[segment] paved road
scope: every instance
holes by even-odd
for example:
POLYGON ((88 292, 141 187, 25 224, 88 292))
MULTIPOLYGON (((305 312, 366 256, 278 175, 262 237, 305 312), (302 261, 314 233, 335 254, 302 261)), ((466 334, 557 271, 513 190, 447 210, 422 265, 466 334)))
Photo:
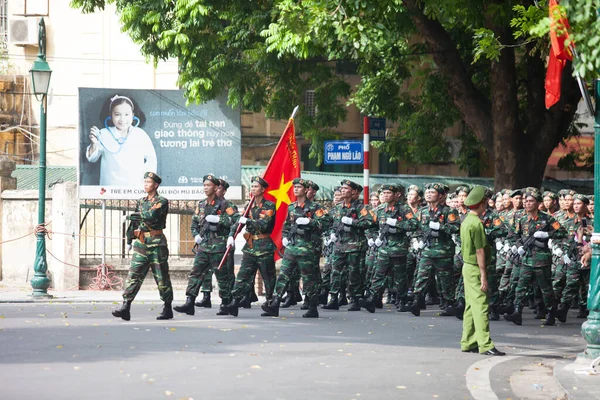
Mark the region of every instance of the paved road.
MULTIPOLYGON (((109 315, 113 304, 66 303, 0 304, 0 380, 3 399, 163 399, 311 399, 469 399, 518 398, 508 379, 522 366, 574 355, 586 346, 578 331, 581 321, 574 318, 557 327, 545 327, 531 318, 531 311, 525 310, 526 319, 522 328, 503 322, 492 322, 492 333, 497 346, 508 353, 508 357, 486 357, 476 354, 461 353, 459 347, 461 324, 457 319, 435 316, 437 309, 425 310, 420 318, 398 313, 387 306, 375 313, 322 310, 319 320, 303 320, 298 306, 282 311, 280 318, 263 318, 257 305, 250 310, 241 309, 239 317, 216 317, 216 308, 199 310, 194 317, 179 314, 171 321, 155 321, 161 304, 136 302, 132 309, 132 321, 124 322, 109 315)), ((543 391, 535 382, 526 382, 526 388, 543 391)))

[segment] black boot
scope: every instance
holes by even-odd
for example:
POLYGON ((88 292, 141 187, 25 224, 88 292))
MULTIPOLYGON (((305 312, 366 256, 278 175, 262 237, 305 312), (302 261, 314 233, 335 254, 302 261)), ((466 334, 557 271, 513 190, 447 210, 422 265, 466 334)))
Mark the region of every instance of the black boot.
POLYGON ((173 319, 173 313, 172 306, 171 302, 165 302, 161 314, 155 319, 160 320, 164 320, 173 319))
POLYGON ((238 316, 240 304, 240 300, 236 298, 234 298, 232 302, 229 306, 229 314, 236 317, 238 316))
POLYGON ((393 293, 388 290, 387 294, 386 303, 386 304, 390 304, 394 303, 394 298, 393 293))
MULTIPOLYGON (((308 302, 309 307, 307 312, 302 315, 303 318, 318 318, 319 316, 318 310, 317 307, 318 303, 319 303, 317 298, 313 298, 310 302, 308 302)), ((305 299, 306 304, 308 299, 305 299)))
MULTIPOLYGON (((278 317, 279 315, 280 302, 279 298, 277 294, 274 294, 273 299, 264 303, 261 307, 264 311, 265 312, 261 313, 261 316, 266 317, 278 317)), ((293 298, 293 292, 288 295, 293 298)))
POLYGON ((324 289, 320 291, 318 302, 319 300, 319 304, 326 305, 328 301, 329 292, 326 290, 324 289))
POLYGON ((349 311, 359 311, 361 310, 361 306, 362 298, 357 297, 359 296, 354 296, 353 299, 352 303, 348 310, 349 311))
POLYGON ((465 301, 463 298, 459 298, 454 309, 456 318, 460 320, 463 320, 464 311, 466 306, 465 301))
POLYGON ((377 299, 377 295, 374 296, 370 295, 362 302, 362 305, 368 312, 373 313, 375 312, 377 299))
POLYGON ((452 302, 449 302, 449 303, 444 310, 441 311, 439 315, 442 316, 454 316, 456 315, 456 311, 455 306, 452 305, 452 302))
MULTIPOLYGON (((446 299, 442 299, 439 305, 439 307, 441 310, 445 310, 447 308, 448 304, 447 300, 446 299)), ((425 306, 427 304, 426 300, 425 302, 425 306)), ((423 309, 425 309, 424 307, 423 309)))
POLYGON ((426 308, 426 304, 425 299, 423 295, 419 295, 417 298, 417 304, 420 310, 425 310, 426 308))
POLYGON ((374 304, 376 308, 381 309, 383 308, 383 304, 382 297, 381 295, 378 295, 374 297, 374 304))
POLYGON ((195 300, 195 296, 188 296, 185 303, 182 305, 173 307, 174 310, 181 313, 184 313, 188 315, 194 315, 195 313, 195 306, 194 302, 195 300))
POLYGON ((587 318, 589 314, 589 310, 588 310, 586 305, 580 305, 579 311, 576 317, 582 319, 583 319, 587 318))
POLYGON ((219 308, 219 310, 216 314, 217 316, 221 316, 228 315, 230 314, 229 310, 229 306, 224 304, 221 304, 219 308))
POLYGON ((244 295, 246 296, 243 296, 240 302, 240 306, 245 309, 251 309, 251 305, 250 298, 248 295, 244 295))
POLYGON ((200 307, 206 308, 210 308, 212 307, 211 300, 211 296, 210 292, 203 292, 203 299, 200 301, 195 303, 195 306, 200 307))
POLYGON ((301 310, 309 310, 310 308, 310 304, 307 294, 304 299, 304 301, 301 307, 301 310))
POLYGON ((339 306, 345 306, 349 304, 347 296, 345 292, 340 292, 339 297, 339 306))
POLYGON ((489 316, 489 320, 494 321, 498 321, 500 318, 500 316, 497 310, 497 307, 495 306, 490 306, 489 316))
POLYGON ((508 314, 508 313, 504 314, 504 319, 508 321, 512 322, 517 325, 522 325, 522 309, 520 305, 516 305, 514 308, 514 312, 512 314, 508 314))
POLYGON ((406 299, 402 299, 399 304, 397 308, 397 312, 406 312, 410 311, 410 307, 408 304, 406 299))
POLYGON ((257 302, 259 300, 256 293, 255 289, 253 288, 251 293, 250 294, 250 303, 257 302))
POLYGON ((294 293, 290 291, 285 298, 284 302, 281 304, 281 308, 289 308, 290 306, 297 305, 296 297, 295 297, 294 293))
POLYGON ((558 309, 556 313, 556 317, 561 323, 565 323, 566 322, 569 308, 569 304, 563 303, 561 303, 558 308, 558 309))
POLYGON ((116 309, 112 311, 112 315, 118 318, 120 318, 126 321, 130 321, 130 313, 131 301, 123 301, 123 303, 121 307, 116 309))
POLYGON ((338 294, 331 294, 331 299, 326 305, 322 306, 323 309, 332 310, 339 310, 338 294))
POLYGON ((302 294, 301 294, 298 286, 296 284, 296 286, 293 291, 294 297, 295 302, 296 300, 296 304, 297 304, 302 301, 303 301, 302 294))
POLYGON ((548 314, 546 320, 545 325, 552 326, 554 326, 556 322, 556 307, 554 306, 548 310, 548 314))
POLYGON ((409 311, 415 316, 420 316, 421 306, 420 308, 420 303, 425 304, 425 300, 424 295, 418 294, 416 298, 414 299, 412 303, 409 311))

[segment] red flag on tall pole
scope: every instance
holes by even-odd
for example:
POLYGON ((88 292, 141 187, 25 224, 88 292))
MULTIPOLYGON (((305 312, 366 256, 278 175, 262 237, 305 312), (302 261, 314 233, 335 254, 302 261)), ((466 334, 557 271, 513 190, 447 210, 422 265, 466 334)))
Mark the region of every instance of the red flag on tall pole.
MULTIPOLYGON (((295 135, 294 118, 297 107, 293 113, 282 135, 262 176, 263 179, 268 182, 269 186, 265 192, 264 198, 276 204, 276 216, 275 225, 271 237, 278 249, 282 246, 282 231, 283 225, 287 216, 288 205, 296 200, 293 191, 293 180, 300 177, 300 165, 295 135)), ((279 254, 277 251, 275 258, 279 259, 279 254)))
POLYGON ((570 48, 565 46, 565 41, 569 38, 568 31, 570 27, 567 19, 558 6, 557 0, 549 0, 550 35, 551 43, 545 86, 546 91, 545 102, 547 109, 554 105, 560 100, 561 90, 561 83, 562 73, 567 60, 572 60, 572 53, 570 48))

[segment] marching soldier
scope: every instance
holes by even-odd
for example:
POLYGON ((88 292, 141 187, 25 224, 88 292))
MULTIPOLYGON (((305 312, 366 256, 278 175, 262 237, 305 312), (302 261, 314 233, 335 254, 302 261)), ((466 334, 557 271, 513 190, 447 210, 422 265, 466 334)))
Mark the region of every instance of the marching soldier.
POLYGON ((517 219, 515 229, 518 239, 514 246, 521 259, 518 283, 515 294, 514 313, 504 315, 505 319, 518 325, 522 325, 522 303, 533 279, 535 279, 541 290, 544 303, 549 312, 546 321, 546 325, 555 325, 556 309, 554 294, 552 288, 552 274, 551 270, 552 256, 548 246, 548 239, 560 239, 566 236, 566 231, 554 217, 538 210, 538 204, 543 201, 540 191, 530 191, 525 193, 525 215, 517 219))
POLYGON ((307 300, 304 301, 309 305, 308 311, 303 314, 303 318, 318 318, 319 314, 317 309, 320 280, 320 271, 318 266, 315 262, 313 243, 314 235, 320 236, 323 220, 328 217, 318 204, 308 199, 306 195, 309 185, 308 181, 297 177, 293 182, 293 188, 297 201, 288 206, 288 214, 282 230, 282 240, 285 250, 279 275, 276 282, 273 299, 262 306, 263 311, 262 316, 279 316, 280 299, 287 287, 291 282, 290 277, 297 274, 295 270, 299 270, 302 277, 303 287, 307 300))
POLYGON ((375 299, 383 294, 384 284, 388 275, 393 274, 393 282, 390 289, 396 293, 401 302, 406 302, 405 297, 408 290, 408 281, 406 263, 409 241, 407 232, 416 231, 419 223, 410 208, 398 202, 394 194, 398 192, 397 186, 391 185, 383 185, 382 189, 386 203, 377 209, 377 221, 379 221, 379 231, 374 243, 377 248, 377 260, 375 264, 373 276, 367 291, 367 297, 363 306, 371 313, 375 312, 375 299))
MULTIPOLYGON (((274 229, 276 206, 273 202, 264 199, 264 192, 269 185, 262 177, 255 176, 251 178, 251 191, 254 201, 246 217, 240 217, 238 223, 246 226, 246 232, 244 236, 246 243, 242 249, 243 255, 240 269, 236 277, 232 293, 233 301, 229 308, 230 315, 237 317, 242 298, 251 293, 251 286, 258 269, 260 271, 266 290, 267 301, 271 300, 274 288, 276 271, 275 267, 274 254, 277 249, 270 235, 274 229)), ((238 225, 234 224, 231 229, 227 245, 233 245, 234 241, 233 237, 238 225)))
POLYGON ((372 211, 368 210, 356 197, 359 185, 349 180, 343 180, 342 185, 342 203, 333 208, 330 214, 333 220, 334 226, 331 231, 330 238, 334 244, 332 259, 331 286, 330 293, 331 299, 327 305, 323 306, 324 309, 339 310, 338 294, 341 290, 341 278, 346 269, 349 271, 349 284, 353 299, 353 304, 349 310, 357 311, 361 308, 359 301, 364 292, 361 271, 361 264, 360 260, 362 248, 362 241, 365 236, 364 231, 372 227, 375 223, 375 217, 372 211))
POLYGON ((231 302, 230 293, 231 277, 226 266, 220 270, 217 270, 226 250, 226 243, 229 231, 233 223, 237 218, 237 212, 235 208, 230 206, 226 200, 217 196, 217 189, 220 185, 219 179, 210 174, 203 177, 206 199, 199 201, 192 218, 191 231, 197 246, 193 267, 189 274, 186 292, 187 300, 183 305, 174 307, 175 311, 191 315, 195 315, 195 300, 206 276, 212 276, 213 269, 217 277, 221 302, 221 307, 217 315, 227 315, 227 305, 231 302))
MULTIPOLYGON (((329 291, 330 291, 332 266, 331 261, 333 250, 333 242, 329 235, 324 235, 324 244, 323 253, 325 257, 325 262, 322 274, 322 278, 321 289, 319 297, 319 304, 325 305, 328 301, 329 291)), ((342 202, 341 193, 341 186, 335 186, 333 189, 333 204, 332 209, 342 202)))
POLYGON ((423 250, 418 262, 418 269, 414 292, 415 299, 410 310, 415 316, 420 316, 420 309, 426 309, 425 298, 425 292, 432 269, 440 282, 443 299, 449 304, 454 303, 455 285, 453 278, 453 267, 454 245, 451 236, 459 231, 460 219, 457 212, 446 205, 442 203, 445 190, 443 185, 439 183, 430 183, 425 186, 425 198, 428 205, 420 209, 420 228, 422 235, 419 247, 423 250))
POLYGON ((112 311, 112 315, 127 321, 130 321, 130 306, 138 292, 149 269, 151 269, 158 288, 161 299, 164 303, 163 309, 157 320, 173 319, 172 304, 173 292, 169 274, 168 258, 169 254, 167 243, 163 230, 166 226, 166 220, 168 212, 168 200, 156 192, 162 180, 156 173, 146 172, 144 176, 144 190, 147 196, 137 201, 135 213, 139 213, 139 223, 132 221, 128 230, 128 243, 133 242, 133 254, 123 296, 124 301, 121 307, 112 311))

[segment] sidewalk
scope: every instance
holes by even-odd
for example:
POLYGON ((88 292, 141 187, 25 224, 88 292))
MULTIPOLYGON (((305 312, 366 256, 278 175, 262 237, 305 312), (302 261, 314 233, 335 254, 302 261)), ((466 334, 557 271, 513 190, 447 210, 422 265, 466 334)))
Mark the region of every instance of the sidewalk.
POLYGON ((585 360, 580 357, 577 360, 567 359, 557 361, 554 370, 554 376, 567 394, 569 400, 583 400, 600 399, 600 365, 596 367, 597 375, 589 375, 594 371, 590 369, 591 360, 585 360))

